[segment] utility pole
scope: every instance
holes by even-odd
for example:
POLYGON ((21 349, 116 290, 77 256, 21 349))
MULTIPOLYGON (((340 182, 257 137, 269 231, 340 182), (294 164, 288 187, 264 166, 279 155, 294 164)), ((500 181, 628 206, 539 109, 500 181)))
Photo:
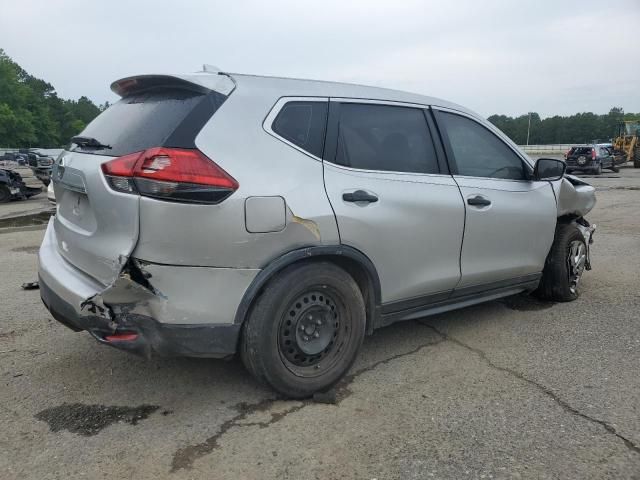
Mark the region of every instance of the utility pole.
POLYGON ((526 144, 528 147, 529 143, 530 128, 531 122, 531 112, 528 112, 528 122, 527 137, 526 144))

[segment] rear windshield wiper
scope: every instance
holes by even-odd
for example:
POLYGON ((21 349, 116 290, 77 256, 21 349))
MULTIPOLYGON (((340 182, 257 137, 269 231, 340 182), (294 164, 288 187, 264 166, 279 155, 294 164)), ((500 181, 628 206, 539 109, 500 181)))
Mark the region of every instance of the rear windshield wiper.
POLYGON ((77 136, 72 137, 71 142, 81 147, 86 147, 100 149, 111 149, 112 147, 108 145, 103 144, 95 138, 91 137, 77 136))

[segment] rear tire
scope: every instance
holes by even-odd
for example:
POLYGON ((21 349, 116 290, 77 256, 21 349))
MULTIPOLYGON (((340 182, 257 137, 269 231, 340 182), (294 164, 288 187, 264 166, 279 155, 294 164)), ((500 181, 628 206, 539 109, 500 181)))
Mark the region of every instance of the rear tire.
POLYGON ((584 237, 574 223, 569 224, 557 224, 554 241, 546 260, 542 278, 539 286, 535 293, 539 297, 547 300, 565 302, 576 300, 580 296, 579 285, 584 270, 586 258, 586 245, 584 237))
POLYGON ((601 175, 602 173, 602 165, 600 162, 595 169, 593 171, 594 174, 597 175, 601 175))
POLYGON ((635 149, 633 161, 634 168, 640 168, 640 147, 638 147, 635 149))
POLYGON ((347 372, 352 365, 363 341, 365 330, 365 306, 362 294, 357 284, 349 274, 334 264, 324 262, 293 265, 271 280, 253 306, 245 323, 240 351, 243 362, 256 379, 289 398, 306 398, 319 391, 324 391, 335 385, 347 372))
POLYGON ((0 185, 0 203, 6 203, 10 201, 11 197, 11 193, 9 189, 6 185, 0 185))

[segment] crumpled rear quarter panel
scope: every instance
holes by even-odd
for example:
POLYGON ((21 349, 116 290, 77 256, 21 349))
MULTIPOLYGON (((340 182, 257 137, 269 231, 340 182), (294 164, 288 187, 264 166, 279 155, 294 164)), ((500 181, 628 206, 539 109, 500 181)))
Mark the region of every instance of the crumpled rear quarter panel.
POLYGON ((151 317, 161 323, 178 324, 233 324, 237 307, 247 289, 260 270, 252 269, 172 266, 144 263, 133 260, 134 265, 144 277, 144 282, 134 279, 129 272, 123 272, 115 282, 97 295, 103 303, 109 306, 116 316, 135 314, 151 317))
POLYGON ((189 205, 165 202, 143 197, 140 201, 140 237, 132 256, 149 262, 189 266, 202 266, 240 268, 262 268, 272 260, 289 251, 308 246, 339 244, 337 224, 324 188, 322 163, 306 155, 268 134, 262 127, 265 118, 279 98, 279 92, 253 88, 244 90, 240 84, 204 127, 195 140, 199 149, 238 181, 239 189, 218 205, 189 205), (250 232, 253 221, 249 217, 249 228, 246 219, 246 201, 256 197, 281 197, 285 203, 285 225, 280 229, 281 215, 267 223, 266 232, 250 232))

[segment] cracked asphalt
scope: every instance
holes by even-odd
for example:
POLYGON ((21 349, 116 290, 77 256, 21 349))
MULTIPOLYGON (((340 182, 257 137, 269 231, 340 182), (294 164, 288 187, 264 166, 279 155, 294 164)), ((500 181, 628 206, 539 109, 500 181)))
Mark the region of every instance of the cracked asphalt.
POLYGON ((40 302, 38 291, 22 291, 19 284, 35 280, 36 250, 44 231, 0 233, 0 291, 3 297, 0 312, 0 479, 113 478, 150 479, 284 479, 573 478, 582 479, 621 478, 640 479, 640 299, 638 292, 640 257, 640 170, 625 168, 618 174, 586 179, 598 187, 598 204, 588 218, 598 225, 593 252, 593 270, 585 275, 581 299, 570 304, 548 304, 520 296, 381 329, 366 340, 357 363, 326 403, 282 400, 253 381, 238 360, 172 359, 144 360, 97 344, 87 334, 73 333, 52 320, 40 302))

